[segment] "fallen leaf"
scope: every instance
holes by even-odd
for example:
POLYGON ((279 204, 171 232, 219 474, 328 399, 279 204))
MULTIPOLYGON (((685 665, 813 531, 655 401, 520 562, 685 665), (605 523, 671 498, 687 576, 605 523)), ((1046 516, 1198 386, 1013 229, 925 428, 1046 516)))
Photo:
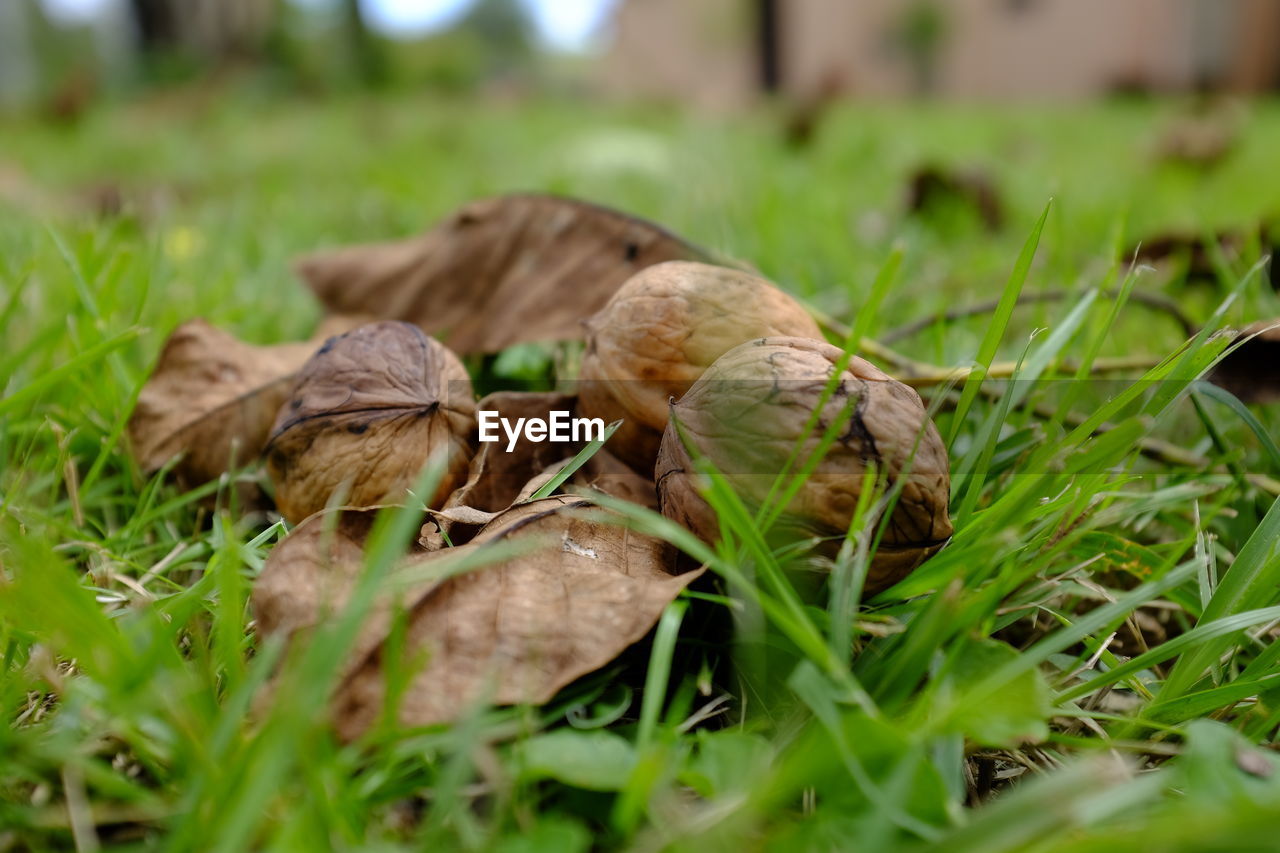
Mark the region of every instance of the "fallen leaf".
MULTIPOLYGON (((328 617, 339 612, 348 603, 364 565, 364 546, 380 509, 346 507, 313 515, 300 524, 272 550, 253 588, 252 604, 258 631, 263 636, 282 634, 292 636, 307 632, 328 617)), ((407 587, 388 587, 375 601, 350 651, 343 674, 348 674, 357 662, 385 640, 396 604, 413 602, 437 581, 427 580, 407 587)), ((429 551, 418 545, 403 561, 410 566, 429 551)))
POLYGON ((1164 128, 1154 147, 1154 153, 1157 159, 1166 163, 1179 164, 1205 170, 1218 166, 1230 156, 1239 146, 1243 116, 1238 105, 1224 99, 1220 100, 1206 100, 1196 103, 1176 117, 1164 128))
POLYGON ((177 327, 166 341, 152 373, 140 393, 127 427, 132 451, 144 473, 152 474, 178 455, 183 456, 174 469, 175 476, 188 487, 216 479, 235 465, 255 460, 265 443, 278 410, 288 397, 293 375, 328 336, 345 330, 358 320, 335 316, 326 321, 311 341, 264 346, 245 343, 197 318, 177 327))
POLYGON ((365 506, 399 502, 428 461, 444 459, 445 472, 434 495, 420 497, 430 506, 438 506, 464 477, 471 455, 469 437, 474 427, 475 404, 465 367, 448 349, 409 323, 381 322, 366 325, 328 341, 303 367, 285 405, 280 410, 265 450, 268 472, 276 488, 276 503, 283 517, 295 523, 324 508, 335 495, 344 494, 348 505, 365 506))
MULTIPOLYGON (((549 442, 531 442, 521 436, 509 452, 507 436, 499 429, 499 440, 495 442, 477 442, 478 450, 472 462, 466 482, 450 496, 444 508, 466 507, 485 512, 501 512, 513 504, 526 484, 542 471, 576 453, 580 445, 549 442)), ((548 418, 553 410, 574 410, 575 400, 573 396, 552 392, 520 392, 500 391, 484 397, 477 405, 477 411, 494 411, 506 419, 548 418)))
MULTIPOLYGON (((544 703, 570 682, 607 664, 649 632, 667 605, 702 571, 672 575, 673 553, 667 544, 606 522, 603 512, 582 499, 559 496, 518 505, 496 517, 467 545, 430 552, 417 547, 407 555, 398 571, 413 573, 378 600, 341 670, 343 678, 333 700, 334 723, 341 737, 351 740, 381 715, 386 694, 382 649, 398 605, 407 605, 409 621, 402 660, 425 661, 425 666, 410 676, 398 708, 399 722, 409 727, 452 721, 476 704, 544 703), (519 545, 519 554, 465 573, 449 575, 450 561, 481 559, 488 549, 519 545)), ((311 516, 272 551, 253 591, 253 607, 260 635, 285 634, 295 639, 347 604, 363 565, 363 544, 375 515, 368 510, 311 516)))
MULTIPOLYGON (((432 514, 439 520, 468 526, 481 527, 494 519, 499 513, 475 509, 467 506, 461 506, 451 507, 447 506, 432 514)), ((452 532, 452 525, 445 528, 446 532, 452 532)))
POLYGON ((615 290, 637 270, 670 259, 708 260, 707 253, 649 222, 585 202, 543 195, 510 195, 468 203, 426 234, 406 240, 341 248, 311 255, 299 261, 298 272, 330 312, 340 314, 357 313, 413 322, 448 344, 455 353, 496 352, 518 343, 581 338, 581 321, 601 309, 615 290))
MULTIPOLYGON (((1218 252, 1226 262, 1237 262, 1257 234, 1263 256, 1274 252, 1276 236, 1270 223, 1263 222, 1249 229, 1220 231, 1208 236, 1200 233, 1172 230, 1151 235, 1128 250, 1127 257, 1133 257, 1139 262, 1154 265, 1175 262, 1185 267, 1184 277, 1188 283, 1213 284, 1218 282, 1219 275, 1214 259, 1218 252)), ((1280 289, 1280 277, 1273 262, 1270 267, 1269 278, 1273 289, 1280 289)))
MULTIPOLYGON (((476 704, 545 703, 570 682, 607 664, 650 631, 665 608, 702 570, 673 575, 673 553, 664 542, 582 514, 585 501, 555 496, 516 506, 493 520, 467 545, 423 557, 420 569, 454 551, 480 548, 518 536, 539 544, 537 549, 485 568, 449 578, 429 589, 411 610, 405 658, 426 660, 425 668, 413 675, 399 701, 398 720, 408 727, 452 721, 476 704)), ((381 650, 371 653, 340 690, 334 704, 338 733, 350 739, 366 729, 380 715, 386 693, 381 650)))
POLYGON ((909 177, 906 204, 908 211, 914 214, 931 215, 939 208, 949 205, 957 205, 969 208, 978 215, 988 231, 999 231, 1004 221, 1003 207, 994 181, 984 172, 976 170, 960 171, 936 165, 924 165, 917 168, 909 177))
MULTIPOLYGON (((467 541, 467 530, 457 530, 457 526, 479 527, 518 501, 527 498, 583 448, 584 442, 532 442, 521 435, 509 451, 505 433, 497 442, 480 442, 466 482, 451 495, 439 514, 445 530, 455 543, 467 541)), ((573 485, 590 488, 654 509, 657 505, 657 494, 652 478, 638 474, 602 447, 569 479, 573 485)), ((495 411, 506 419, 532 418, 549 419, 552 411, 577 412, 575 396, 552 392, 502 392, 488 395, 477 404, 477 411, 495 411)))
POLYGON ((603 447, 579 470, 572 480, 575 485, 597 490, 604 493, 656 511, 658 507, 657 489, 653 477, 639 474, 624 462, 603 447))
POLYGON ((1280 317, 1270 320, 1257 322, 1240 331, 1233 340, 1233 348, 1220 361, 1209 376, 1211 381, 1227 390, 1246 403, 1268 403, 1280 400, 1280 337, 1280 317))

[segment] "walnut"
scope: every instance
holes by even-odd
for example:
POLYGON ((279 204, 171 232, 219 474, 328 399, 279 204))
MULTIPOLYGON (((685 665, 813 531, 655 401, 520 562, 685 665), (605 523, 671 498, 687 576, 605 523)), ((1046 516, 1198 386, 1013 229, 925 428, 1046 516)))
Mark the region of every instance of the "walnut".
MULTIPOLYGON (((777 531, 801 537, 822 537, 824 553, 833 554, 851 523, 868 466, 873 463, 890 485, 906 479, 871 566, 866 588, 871 593, 892 585, 938 550, 953 533, 948 515, 949 463, 945 446, 916 392, 861 358, 853 357, 803 446, 802 460, 815 450, 827 426, 852 404, 848 422, 778 521, 777 531)), ((664 433, 656 467, 661 512, 712 543, 719 537, 718 519, 699 493, 699 482, 680 432, 696 452, 715 466, 752 509, 762 505, 800 438, 842 353, 838 348, 816 340, 776 337, 755 340, 734 348, 718 359, 671 409, 672 421, 664 433)))
POLYGON ((800 304, 767 281, 743 271, 693 262, 673 261, 651 266, 629 278, 603 309, 587 322, 587 346, 582 363, 579 411, 583 416, 624 421, 610 443, 610 449, 635 469, 650 471, 668 418, 668 402, 683 395, 710 364, 734 346, 757 337, 783 335, 822 338, 816 323, 800 304))
POLYGON ((456 356, 417 327, 403 322, 372 323, 330 340, 303 367, 287 403, 280 410, 265 451, 269 474, 275 486, 277 506, 284 517, 294 523, 325 507, 341 489, 347 491, 343 503, 351 507, 400 502, 426 463, 441 456, 446 459, 446 471, 434 495, 419 496, 436 507, 465 479, 471 453, 469 437, 475 426, 475 403, 468 375, 456 356))

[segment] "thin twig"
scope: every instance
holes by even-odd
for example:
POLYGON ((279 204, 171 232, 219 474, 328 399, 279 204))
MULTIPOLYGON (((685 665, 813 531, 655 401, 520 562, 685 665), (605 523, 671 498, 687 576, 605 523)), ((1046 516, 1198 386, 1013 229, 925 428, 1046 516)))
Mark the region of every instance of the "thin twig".
POLYGON ((186 549, 188 543, 178 542, 168 554, 148 570, 138 581, 140 585, 144 586, 156 577, 166 571, 169 567, 186 549))
MULTIPOLYGON (((899 381, 916 388, 924 388, 964 381, 980 367, 934 367, 917 364, 918 374, 899 377, 899 381)), ((1097 358, 1093 363, 1091 375, 1140 370, 1148 370, 1159 364, 1159 359, 1144 355, 1110 358, 1097 358)), ((994 362, 982 373, 986 379, 1003 379, 1013 377, 1019 368, 1018 362, 994 362)), ((1064 360, 1058 364, 1060 370, 1074 373, 1078 366, 1072 362, 1064 360)))
MULTIPOLYGON (((999 306, 998 299, 955 309, 889 330, 878 339, 885 344, 892 344, 915 335, 938 323, 948 323, 974 316, 989 314, 999 306)), ((1181 308, 1176 302, 1162 295, 1134 290, 1128 298, 1133 302, 1165 313, 1178 323, 1186 337, 1194 337, 1199 327, 1181 308)), ((1041 292, 1021 294, 1017 302, 1018 306, 1039 303, 1061 301, 1076 294, 1061 289, 1041 292)), ((1120 290, 1110 289, 1102 292, 1108 299, 1116 299, 1120 290)))
POLYGON ((68 821, 76 850, 91 853, 100 849, 93 816, 85 787, 83 773, 79 766, 74 764, 66 764, 61 771, 68 821))
MULTIPOLYGON (((891 368, 890 374, 896 379, 914 387, 931 387, 964 379, 977 368, 970 367, 943 367, 911 359, 878 340, 865 337, 859 343, 860 350, 891 368)), ((1135 445, 1143 455, 1161 463, 1188 468, 1205 469, 1212 466, 1211 460, 1172 443, 1151 437, 1141 437, 1135 445)), ((1099 373, 1135 369, 1148 369, 1157 363, 1150 356, 1095 360, 1094 371, 1099 373)), ((846 338, 850 330, 843 323, 810 306, 809 310, 821 327, 840 338, 846 338)), ((1253 486, 1274 496, 1280 496, 1280 481, 1261 474, 1249 474, 1246 479, 1253 486)), ((1016 364, 993 363, 984 375, 989 378, 1007 378, 1013 374, 1016 364)), ((1069 412, 1062 417, 1065 425, 1078 427, 1088 420, 1085 416, 1069 412)), ((1057 416, 1057 412, 1038 404, 1030 410, 1039 418, 1051 419, 1057 416)), ((986 399, 999 400, 1003 391, 983 385, 978 390, 986 399)), ((1094 430, 1094 436, 1113 430, 1115 425, 1103 423, 1094 430)))

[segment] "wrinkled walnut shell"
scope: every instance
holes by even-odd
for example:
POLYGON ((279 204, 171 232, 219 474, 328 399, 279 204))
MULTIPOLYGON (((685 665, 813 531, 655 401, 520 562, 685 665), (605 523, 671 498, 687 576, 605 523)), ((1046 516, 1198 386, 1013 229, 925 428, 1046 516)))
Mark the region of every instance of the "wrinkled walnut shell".
POLYGON ((731 348, 754 338, 777 335, 822 338, 817 324, 799 303, 764 279, 739 270, 693 262, 673 261, 652 266, 632 276, 587 324, 588 338, 582 365, 579 410, 582 416, 624 421, 610 443, 610 449, 630 465, 647 473, 652 465, 668 419, 668 402, 683 395, 708 366, 731 348))
POLYGON ((400 321, 369 324, 330 340, 303 367, 288 401, 280 410, 265 452, 269 474, 275 486, 277 507, 285 518, 295 523, 324 508, 340 490, 345 490, 344 505, 367 506, 400 502, 427 462, 443 456, 446 470, 434 495, 422 496, 430 506, 438 506, 465 478, 471 452, 468 438, 475 425, 475 404, 468 375, 456 355, 414 326, 400 321))
MULTIPOLYGON (((868 464, 873 462, 891 485, 904 479, 901 492, 871 566, 866 588, 871 593, 891 586, 939 549, 953 533, 948 516, 949 464, 946 450, 917 393, 862 359, 853 357, 803 448, 800 459, 807 458, 819 444, 824 430, 855 400, 847 424, 783 514, 776 529, 804 537, 823 537, 825 552, 833 553, 851 524, 868 464)), ((711 543, 719 538, 718 518, 698 492, 698 477, 679 433, 720 471, 749 506, 758 508, 786 463, 822 395, 841 350, 820 341, 796 338, 766 338, 738 346, 717 360, 672 409, 672 421, 663 436, 655 473, 662 512, 711 543)))

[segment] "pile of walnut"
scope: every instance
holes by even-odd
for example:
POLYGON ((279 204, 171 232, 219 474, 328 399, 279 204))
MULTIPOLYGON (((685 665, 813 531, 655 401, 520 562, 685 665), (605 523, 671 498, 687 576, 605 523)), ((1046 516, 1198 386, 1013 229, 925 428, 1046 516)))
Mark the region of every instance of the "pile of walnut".
POLYGON ((384 701, 383 649, 399 606, 409 617, 403 660, 425 660, 399 699, 398 719, 409 726, 449 721, 477 703, 542 703, 573 680, 606 664, 650 630, 664 609, 702 570, 683 571, 668 544, 627 530, 591 501, 593 491, 654 508, 711 543, 721 536, 716 515, 703 497, 708 463, 754 512, 766 504, 778 475, 825 448, 769 534, 814 543, 811 561, 826 566, 850 528, 869 470, 896 500, 873 504, 870 525, 891 505, 869 574, 867 593, 887 589, 939 549, 950 537, 948 453, 915 391, 828 343, 803 307, 767 281, 740 270, 709 264, 706 254, 651 224, 581 202, 537 196, 516 196, 470 204, 423 238, 341 250, 305 260, 300 270, 331 313, 313 342, 262 347, 241 343, 197 319, 177 328, 167 343, 129 421, 130 444, 145 471, 167 470, 186 486, 208 482, 262 457, 267 477, 261 496, 296 528, 272 551, 253 592, 258 632, 298 636, 341 609, 356 589, 376 508, 410 501, 431 510, 394 583, 373 603, 342 670, 332 709, 339 734, 354 738, 380 717, 384 701), (460 354, 491 352, 522 341, 563 339, 586 336, 576 394, 499 392, 477 402, 460 354), (477 443, 477 409, 515 419, 564 410, 622 425, 568 480, 572 495, 532 496, 583 447, 581 443, 477 443), (423 468, 434 462, 442 472, 432 494, 408 494, 423 468))

